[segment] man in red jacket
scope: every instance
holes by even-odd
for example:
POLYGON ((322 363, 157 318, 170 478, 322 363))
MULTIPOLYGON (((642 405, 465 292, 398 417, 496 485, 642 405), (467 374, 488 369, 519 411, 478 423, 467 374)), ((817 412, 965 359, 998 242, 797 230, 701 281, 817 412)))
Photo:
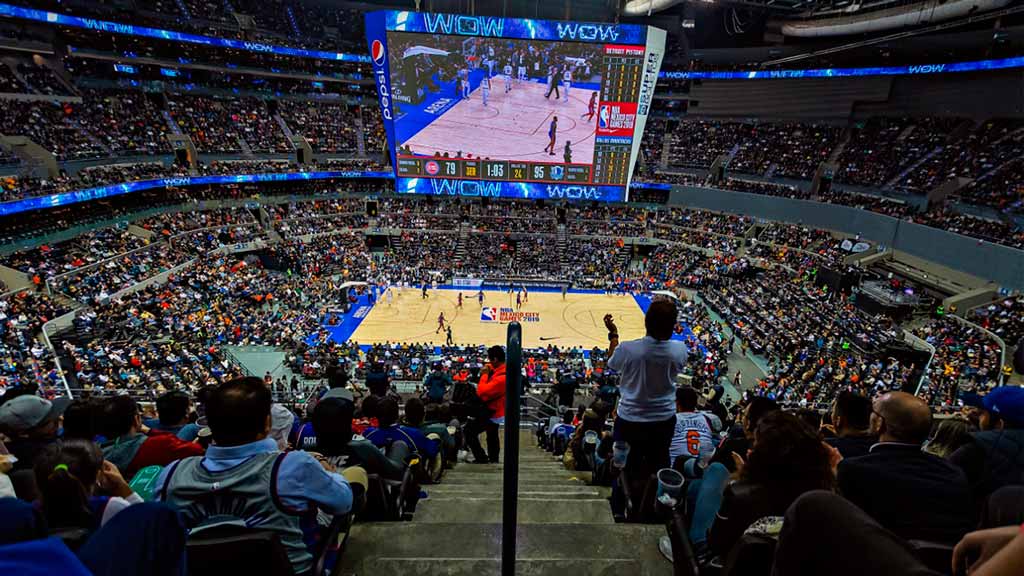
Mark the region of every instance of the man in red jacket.
POLYGON ((506 379, 505 353, 501 346, 492 346, 488 351, 488 363, 485 367, 476 391, 477 395, 485 407, 476 417, 469 420, 465 427, 467 442, 474 456, 474 463, 498 463, 500 447, 499 438, 499 426, 504 423, 505 409, 506 379), (483 431, 487 434, 487 451, 485 454, 478 437, 483 431))
POLYGON ((141 469, 151 465, 164 466, 177 460, 191 456, 200 456, 204 454, 204 448, 199 444, 182 440, 173 434, 151 431, 142 424, 141 415, 135 401, 127 396, 118 396, 107 400, 103 407, 99 429, 109 440, 101 445, 105 459, 114 464, 128 481, 141 469))

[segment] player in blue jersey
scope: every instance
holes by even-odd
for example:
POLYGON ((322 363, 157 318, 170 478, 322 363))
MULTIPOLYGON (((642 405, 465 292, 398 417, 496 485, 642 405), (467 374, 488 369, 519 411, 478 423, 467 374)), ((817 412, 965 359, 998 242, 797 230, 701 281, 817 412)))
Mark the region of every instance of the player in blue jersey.
POLYGON ((554 116, 549 126, 548 137, 549 135, 549 144, 544 149, 544 151, 549 152, 549 155, 554 156, 557 136, 557 131, 558 117, 554 116))

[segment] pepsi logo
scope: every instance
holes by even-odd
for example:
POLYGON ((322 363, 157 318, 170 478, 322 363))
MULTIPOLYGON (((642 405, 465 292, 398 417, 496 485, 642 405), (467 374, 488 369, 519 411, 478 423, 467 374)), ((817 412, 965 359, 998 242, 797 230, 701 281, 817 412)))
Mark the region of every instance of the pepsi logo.
POLYGON ((439 164, 435 161, 431 160, 425 163, 425 168, 426 172, 430 175, 437 175, 440 170, 439 164))
POLYGON ((385 48, 383 43, 379 40, 375 39, 372 43, 371 48, 371 55, 374 62, 377 66, 382 66, 385 59, 385 48))

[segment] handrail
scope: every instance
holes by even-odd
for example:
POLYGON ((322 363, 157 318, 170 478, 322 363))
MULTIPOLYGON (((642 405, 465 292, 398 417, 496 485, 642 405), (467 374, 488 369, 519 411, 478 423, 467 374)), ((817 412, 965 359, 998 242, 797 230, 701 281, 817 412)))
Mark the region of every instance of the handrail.
POLYGON ((508 325, 506 349, 507 354, 506 373, 504 460, 503 477, 502 550, 501 570, 502 576, 515 576, 517 512, 519 463, 520 407, 522 368, 522 331, 520 323, 512 322, 508 325))

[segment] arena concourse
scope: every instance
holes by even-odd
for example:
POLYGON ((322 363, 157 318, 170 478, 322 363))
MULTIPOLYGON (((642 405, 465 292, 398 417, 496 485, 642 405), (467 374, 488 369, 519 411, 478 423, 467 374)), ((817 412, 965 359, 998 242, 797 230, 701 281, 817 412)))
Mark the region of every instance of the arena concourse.
POLYGON ((931 2, 620 2, 399 4, 334 0, 129 0, 114 2, 8 0, 0 5, 0 573, 22 574, 353 576, 502 574, 789 575, 834 574, 1021 575, 1024 568, 1024 6, 1013 0, 965 8, 951 0, 934 21, 893 28, 889 15, 941 12, 931 2), (602 54, 597 43, 553 42, 542 51, 526 40, 399 32, 389 50, 375 54, 365 13, 384 9, 537 19, 649 25, 669 31, 664 57, 624 202, 529 190, 518 196, 407 193, 398 161, 545 162, 549 179, 591 164, 601 148, 602 54), (394 106, 383 110, 374 67, 392 59, 394 106))

